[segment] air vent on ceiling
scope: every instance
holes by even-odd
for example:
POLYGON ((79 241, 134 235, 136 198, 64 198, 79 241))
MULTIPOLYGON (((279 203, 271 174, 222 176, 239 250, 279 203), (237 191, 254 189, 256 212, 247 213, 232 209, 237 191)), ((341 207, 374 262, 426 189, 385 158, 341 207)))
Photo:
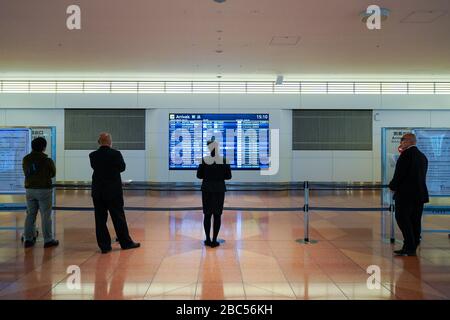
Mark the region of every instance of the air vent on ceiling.
POLYGON ((273 46, 293 46, 297 45, 300 39, 300 37, 298 36, 273 36, 270 42, 270 45, 273 46))
POLYGON ((54 93, 58 94, 75 93, 89 94, 94 93, 113 94, 117 93, 128 94, 180 93, 198 93, 245 94, 271 93, 280 94, 356 94, 407 95, 411 94, 432 95, 450 95, 450 82, 392 82, 324 81, 284 81, 279 86, 273 81, 121 81, 107 80, 103 81, 39 80, 0 80, 0 93, 20 93, 27 94, 54 93))
POLYGON ((443 10, 420 10, 416 11, 413 11, 400 21, 402 23, 430 23, 435 21, 441 17, 447 14, 447 11, 443 10))

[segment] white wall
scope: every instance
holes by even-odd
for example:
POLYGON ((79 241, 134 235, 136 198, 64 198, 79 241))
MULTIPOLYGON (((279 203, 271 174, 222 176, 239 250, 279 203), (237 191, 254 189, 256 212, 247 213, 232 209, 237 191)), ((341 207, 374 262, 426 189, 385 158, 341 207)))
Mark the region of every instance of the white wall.
MULTIPOLYGON (((53 109, 26 109, 13 108, 9 109, 4 109, 0 110, 0 125, 5 126, 56 126, 56 153, 57 181, 85 181, 91 179, 92 171, 90 167, 88 155, 90 151, 64 150, 64 110, 55 108, 53 109)), ((140 181, 145 180, 147 176, 147 172, 146 151, 130 151, 126 150, 122 152, 126 160, 128 168, 123 175, 124 180, 130 179, 140 181)))
POLYGON ((377 182, 381 181, 381 132, 383 127, 423 127, 450 128, 450 110, 382 110, 378 109, 373 111, 374 116, 373 125, 373 147, 372 151, 293 151, 293 162, 292 179, 300 181, 306 180, 315 181, 354 181, 377 182))
POLYGON ((219 96, 215 94, 23 94, 0 94, 0 126, 27 126, 36 125, 57 126, 57 181, 81 181, 90 180, 91 172, 88 159, 88 151, 64 150, 64 108, 146 108, 146 150, 136 151, 122 151, 127 164, 127 169, 123 176, 123 180, 148 181, 195 181, 195 171, 168 171, 168 114, 190 112, 214 113, 218 112, 235 113, 270 113, 270 127, 280 129, 280 169, 278 174, 273 176, 262 176, 256 171, 237 171, 233 172, 234 181, 353 181, 380 181, 380 152, 381 128, 390 126, 407 127, 450 127, 450 95, 306 95, 244 94, 226 94, 219 96), (374 109, 373 132, 373 151, 292 151, 292 109, 374 109))

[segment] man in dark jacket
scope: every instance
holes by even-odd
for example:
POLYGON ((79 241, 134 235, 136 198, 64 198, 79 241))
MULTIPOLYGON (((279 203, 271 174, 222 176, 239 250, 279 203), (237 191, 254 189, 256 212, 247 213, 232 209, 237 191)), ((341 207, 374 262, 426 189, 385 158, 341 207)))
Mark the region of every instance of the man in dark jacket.
POLYGON ((394 193, 396 220, 404 238, 404 244, 401 250, 394 251, 395 255, 408 256, 415 256, 417 247, 420 243, 421 231, 421 222, 424 203, 429 202, 429 197, 426 182, 426 177, 428 166, 428 161, 426 157, 416 146, 416 136, 411 133, 407 133, 402 137, 400 146, 401 154, 397 162, 393 178, 388 186, 394 193))
POLYGON ((203 179, 201 188, 202 192, 202 201, 204 217, 204 227, 206 238, 205 245, 213 247, 219 246, 217 238, 221 225, 221 219, 224 203, 224 198, 226 190, 225 180, 231 179, 231 170, 230 165, 226 163, 226 159, 220 156, 218 143, 213 139, 207 142, 208 147, 211 153, 211 156, 204 157, 197 171, 197 178, 203 179), (211 219, 214 215, 213 235, 212 242, 210 237, 211 219))
POLYGON ((121 153, 112 148, 112 141, 110 133, 101 133, 98 140, 100 147, 89 155, 90 159, 90 163, 93 170, 92 183, 92 196, 95 209, 95 217, 97 241, 102 253, 107 253, 112 250, 111 245, 111 240, 107 225, 108 211, 109 211, 119 243, 122 249, 130 249, 139 247, 141 244, 133 242, 129 233, 123 207, 124 207, 122 184, 120 173, 124 171, 126 166, 121 153))
POLYGON ((25 177, 25 183, 27 207, 27 215, 25 220, 24 245, 26 248, 34 246, 36 239, 35 223, 38 210, 41 212, 42 230, 44 238, 44 247, 47 248, 57 246, 60 242, 54 239, 52 216, 52 202, 53 197, 52 180, 56 173, 56 169, 53 160, 49 158, 44 152, 48 142, 42 137, 37 137, 32 142, 32 152, 24 157, 22 163, 23 170, 25 177))

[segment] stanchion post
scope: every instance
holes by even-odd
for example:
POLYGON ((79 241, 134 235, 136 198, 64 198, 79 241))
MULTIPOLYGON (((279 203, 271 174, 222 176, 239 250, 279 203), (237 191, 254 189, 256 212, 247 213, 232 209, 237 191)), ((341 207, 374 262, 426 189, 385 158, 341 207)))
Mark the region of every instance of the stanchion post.
POLYGON ((309 188, 308 181, 305 181, 304 184, 304 208, 303 206, 304 214, 304 242, 307 243, 309 242, 309 188))
POLYGON ((385 211, 382 209, 385 208, 385 188, 383 185, 381 188, 381 219, 380 223, 381 227, 381 237, 383 241, 385 240, 386 236, 386 232, 385 215, 385 211))
POLYGON ((56 211, 53 209, 56 205, 56 187, 53 187, 52 198, 52 209, 51 213, 52 221, 52 233, 55 239, 56 239, 56 211))
POLYGON ((391 243, 395 243, 395 207, 392 194, 390 194, 390 204, 389 208, 390 216, 390 241, 391 243))
POLYGON ((304 203, 303 207, 304 217, 304 238, 302 239, 297 239, 296 242, 304 244, 313 244, 318 242, 315 240, 311 240, 309 234, 309 183, 308 181, 304 181, 304 203))

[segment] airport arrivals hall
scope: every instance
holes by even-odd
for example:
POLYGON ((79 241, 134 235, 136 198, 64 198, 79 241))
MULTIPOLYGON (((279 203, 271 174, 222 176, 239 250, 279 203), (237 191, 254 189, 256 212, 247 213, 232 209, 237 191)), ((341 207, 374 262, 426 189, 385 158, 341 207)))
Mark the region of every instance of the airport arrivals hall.
POLYGON ((324 300, 450 300, 450 2, 446 0, 342 0, 153 0, 149 1, 91 0, 0 0, 0 302, 7 300, 144 300, 156 306, 161 300, 184 301, 172 314, 207 316, 207 304, 240 302, 242 309, 234 308, 235 315, 258 312, 261 303, 276 313, 277 301, 324 300), (205 304, 196 310, 190 303, 205 304))

